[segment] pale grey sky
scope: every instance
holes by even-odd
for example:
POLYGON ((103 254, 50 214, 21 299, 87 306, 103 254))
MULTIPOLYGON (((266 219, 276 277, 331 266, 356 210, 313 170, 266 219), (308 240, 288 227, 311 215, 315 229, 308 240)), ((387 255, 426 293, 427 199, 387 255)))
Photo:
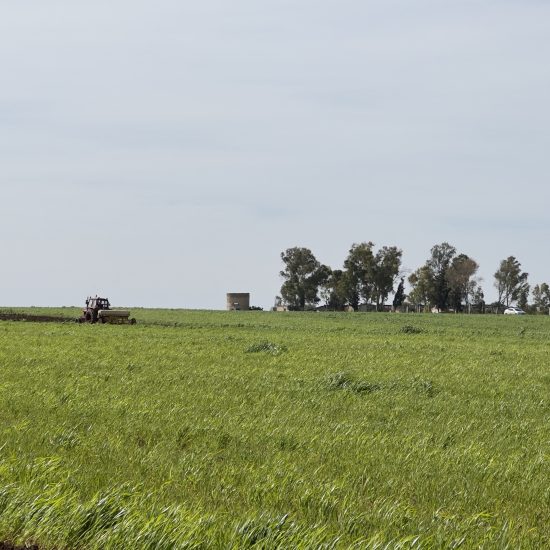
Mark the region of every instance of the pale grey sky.
POLYGON ((129 1, 0 1, 0 229, 3 238, 0 305, 79 305, 88 293, 106 294, 115 304, 199 308, 224 308, 226 291, 250 291, 252 304, 269 307, 279 290, 280 251, 291 246, 308 246, 324 264, 340 267, 352 242, 367 240, 404 249, 404 266, 414 270, 425 261, 432 245, 446 240, 478 261, 487 297, 493 300, 492 275, 505 256, 516 255, 533 284, 550 280, 549 238, 550 50, 550 3, 540 0, 338 0, 129 1))

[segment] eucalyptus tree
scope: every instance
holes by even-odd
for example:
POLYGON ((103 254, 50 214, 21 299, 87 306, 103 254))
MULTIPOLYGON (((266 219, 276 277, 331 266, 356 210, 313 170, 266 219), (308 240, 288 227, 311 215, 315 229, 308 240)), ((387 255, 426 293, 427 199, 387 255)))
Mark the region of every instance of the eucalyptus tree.
POLYGON ((337 269, 333 270, 328 267, 328 276, 323 281, 320 286, 319 293, 327 308, 335 311, 342 310, 346 304, 346 289, 345 274, 343 270, 337 269))
POLYGON ((494 275, 495 280, 494 285, 498 293, 498 303, 507 307, 513 302, 520 300, 525 302, 529 291, 528 277, 528 273, 522 271, 520 262, 513 256, 509 257, 501 261, 499 268, 494 275))
POLYGON ((544 310, 548 310, 550 307, 550 286, 546 283, 542 283, 534 286, 532 291, 533 301, 533 305, 539 309, 544 310))
POLYGON ((320 285, 329 277, 330 271, 328 267, 321 264, 315 257, 310 249, 299 247, 294 247, 288 249, 281 253, 281 258, 285 267, 279 274, 284 280, 281 290, 281 294, 284 300, 290 309, 304 310, 306 305, 315 305, 319 300, 318 293, 320 285))
POLYGON ((431 305, 430 301, 433 293, 434 281, 433 272, 427 264, 419 268, 408 277, 408 281, 412 288, 409 294, 408 299, 412 304, 419 305, 421 304, 425 306, 431 305))
POLYGON ((452 261, 447 270, 446 274, 449 290, 449 304, 457 311, 462 311, 463 303, 468 305, 471 295, 473 294, 478 283, 474 276, 478 269, 477 262, 465 254, 460 254, 452 259, 452 261))
POLYGON ((372 274, 374 259, 373 249, 374 245, 371 241, 357 244, 353 244, 344 263, 345 270, 343 283, 346 300, 354 309, 357 309, 362 298, 366 303, 370 300, 373 288, 372 274))
POLYGON ((394 246, 384 246, 375 254, 372 264, 371 270, 372 288, 371 295, 373 302, 375 302, 378 310, 380 310, 389 295, 393 291, 396 279, 399 274, 401 265, 402 251, 394 246))
POLYGON ((478 267, 477 262, 465 254, 457 254, 456 248, 446 242, 432 246, 430 256, 424 265, 409 276, 409 282, 413 288, 409 298, 417 303, 433 306, 443 310, 453 307, 457 311, 461 311, 464 304, 468 303, 472 294, 479 285, 479 281, 475 277, 478 267))
POLYGON ((426 264, 431 271, 433 284, 430 293, 430 302, 440 309, 447 309, 449 304, 449 299, 450 287, 448 277, 448 271, 452 261, 456 254, 456 248, 448 243, 444 242, 433 246, 430 252, 431 255, 426 264))

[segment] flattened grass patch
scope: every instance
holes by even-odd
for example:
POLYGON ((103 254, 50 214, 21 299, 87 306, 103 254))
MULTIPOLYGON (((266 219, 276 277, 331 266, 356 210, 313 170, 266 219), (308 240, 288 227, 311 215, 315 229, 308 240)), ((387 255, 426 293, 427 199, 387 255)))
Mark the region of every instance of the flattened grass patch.
POLYGON ((423 332, 421 328, 410 325, 408 324, 401 327, 400 330, 401 333, 410 334, 419 334, 423 332))
POLYGON ((279 355, 284 352, 288 349, 286 346, 267 341, 263 341, 251 345, 246 349, 246 353, 266 353, 272 355, 279 355))
POLYGON ((370 393, 382 389, 382 384, 362 380, 358 381, 353 379, 347 372, 336 372, 328 375, 326 379, 326 388, 332 391, 339 390, 346 390, 357 393, 370 393))
POLYGON ((404 380, 400 379, 391 381, 381 382, 376 382, 365 380, 356 380, 349 374, 345 372, 330 373, 325 379, 325 387, 330 391, 344 390, 359 394, 366 394, 384 390, 385 391, 403 392, 412 391, 428 397, 432 397, 438 393, 438 389, 434 385, 433 381, 416 377, 411 380, 404 380))

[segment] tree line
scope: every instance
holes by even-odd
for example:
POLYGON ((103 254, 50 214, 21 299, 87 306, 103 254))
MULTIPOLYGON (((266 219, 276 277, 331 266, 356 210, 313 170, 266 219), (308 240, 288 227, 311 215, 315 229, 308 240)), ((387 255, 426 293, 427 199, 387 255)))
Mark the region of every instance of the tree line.
MULTIPOLYGON (((373 242, 353 243, 341 269, 334 269, 319 262, 310 249, 302 247, 289 248, 280 254, 284 267, 280 272, 283 282, 278 300, 292 310, 302 310, 317 307, 321 302, 327 309, 338 310, 351 307, 356 311, 361 304, 371 304, 378 312, 384 309, 389 296, 393 294, 392 307, 396 309, 406 304, 427 309, 435 308, 441 311, 453 310, 459 312, 473 308, 481 312, 486 311, 481 278, 477 276, 479 265, 475 260, 466 254, 458 252, 455 247, 446 242, 434 245, 426 262, 407 277, 402 267, 402 250, 395 246, 384 246, 376 250, 373 242), (405 294, 405 278, 410 286, 409 294, 405 294)), ((537 284, 532 289, 528 281, 528 273, 524 272, 519 261, 513 255, 501 261, 494 275, 494 284, 499 298, 491 306, 501 308, 516 304, 523 309, 546 310, 550 309, 550 286, 546 283, 537 284), (529 305, 530 294, 533 301, 529 305)))

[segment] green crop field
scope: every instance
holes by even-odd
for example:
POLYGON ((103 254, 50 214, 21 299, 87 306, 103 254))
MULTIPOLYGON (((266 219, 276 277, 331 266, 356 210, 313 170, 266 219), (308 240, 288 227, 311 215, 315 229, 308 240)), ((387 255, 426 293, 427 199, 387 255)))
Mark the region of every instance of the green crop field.
MULTIPOLYGON (((0 321, 0 541, 36 542, 41 549, 239 548, 541 548, 550 546, 550 317, 452 315, 231 312, 208 312, 173 310, 134 310, 137 326, 122 326, 0 321)), ((39 310, 75 318, 77 309, 39 310)))

